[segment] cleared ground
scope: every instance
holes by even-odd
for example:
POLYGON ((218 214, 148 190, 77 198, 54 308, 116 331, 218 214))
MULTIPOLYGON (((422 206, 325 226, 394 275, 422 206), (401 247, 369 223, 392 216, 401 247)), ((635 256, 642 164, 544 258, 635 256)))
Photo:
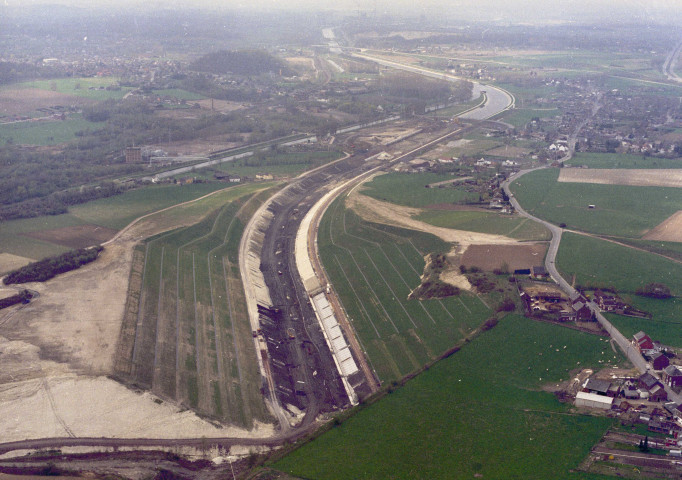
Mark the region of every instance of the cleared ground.
POLYGON ((463 254, 460 263, 468 268, 477 267, 486 271, 491 271, 495 269, 503 269, 506 267, 510 273, 517 269, 527 269, 533 266, 543 265, 545 255, 547 248, 547 244, 535 244, 531 245, 470 245, 463 254))
POLYGON ((37 239, 66 246, 74 249, 87 247, 103 243, 113 238, 117 230, 90 224, 84 225, 66 227, 55 229, 25 233, 26 236, 37 239))
POLYGON ((574 183, 583 183, 613 185, 640 186, 682 187, 682 169, 583 169, 565 168, 560 170, 560 174, 558 178, 558 182, 574 183))
POLYGON ((33 259, 7 253, 0 253, 0 274, 3 274, 19 268, 31 262, 33 259))
POLYGON ((674 214, 663 222, 650 231, 642 238, 645 240, 653 240, 675 242, 682 242, 682 210, 674 214))
POLYGON ((4 89, 0 90, 0 114, 5 116, 23 114, 37 110, 37 109, 55 106, 84 105, 94 103, 89 99, 72 95, 49 90, 44 90, 33 88, 23 88, 21 89, 4 89))

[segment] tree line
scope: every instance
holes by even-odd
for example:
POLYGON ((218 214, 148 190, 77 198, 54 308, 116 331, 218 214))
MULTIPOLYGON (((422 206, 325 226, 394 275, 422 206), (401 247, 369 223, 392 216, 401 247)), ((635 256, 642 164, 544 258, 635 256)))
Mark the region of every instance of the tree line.
POLYGON ((31 282, 44 282, 54 277, 59 274, 80 268, 82 266, 95 260, 103 249, 101 245, 90 248, 85 248, 69 251, 54 257, 48 257, 39 261, 31 263, 25 266, 11 272, 4 278, 3 283, 7 285, 31 282))

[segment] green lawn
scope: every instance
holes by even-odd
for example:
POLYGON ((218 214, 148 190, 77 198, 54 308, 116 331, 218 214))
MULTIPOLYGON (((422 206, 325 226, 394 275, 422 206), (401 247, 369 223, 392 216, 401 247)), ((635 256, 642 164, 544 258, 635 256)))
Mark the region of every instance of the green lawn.
POLYGON ((94 124, 84 119, 79 115, 71 115, 65 120, 55 120, 32 122, 26 122, 6 124, 0 125, 0 145, 9 141, 16 144, 37 145, 51 145, 63 143, 70 141, 76 138, 76 132, 91 128, 94 124))
POLYGON ((615 185, 604 185, 557 182, 560 169, 542 169, 530 173, 513 182, 511 188, 520 204, 530 213, 556 224, 565 223, 568 227, 593 233, 639 238, 648 230, 654 227, 674 213, 682 208, 682 189, 661 187, 638 187, 615 185), (595 209, 588 209, 589 204, 597 205, 595 209))
POLYGON ((505 112, 501 118, 505 122, 509 123, 517 127, 523 127, 535 117, 544 118, 549 118, 559 116, 563 113, 558 108, 550 109, 540 109, 520 108, 518 109, 512 109, 505 112))
POLYGON ((502 235, 521 240, 550 240, 550 233, 546 228, 534 221, 516 216, 505 215, 492 212, 468 211, 427 210, 416 217, 417 219, 436 226, 476 232, 502 235))
POLYGON ((412 174, 391 173, 377 176, 370 182, 364 184, 361 192, 371 197, 400 205, 416 207, 424 207, 432 204, 445 203, 464 203, 468 201, 478 201, 479 194, 471 193, 459 188, 449 188, 445 189, 433 188, 424 188, 428 184, 435 183, 441 181, 455 179, 451 175, 430 173, 412 174))
POLYGON ((298 477, 310 479, 468 479, 479 473, 484 478, 515 479, 582 479, 599 477, 573 471, 613 421, 609 418, 572 415, 569 406, 561 404, 550 394, 539 390, 540 385, 569 378, 569 371, 577 367, 598 368, 605 356, 617 361, 606 339, 516 316, 508 316, 499 325, 380 401, 366 408, 315 440, 296 450, 275 464, 276 468, 298 477))
POLYGON ((556 260, 557 266, 564 277, 570 279, 575 275, 577 284, 590 285, 612 286, 620 291, 632 293, 638 288, 653 282, 667 284, 674 295, 682 295, 682 265, 651 253, 639 251, 603 240, 570 233, 564 233, 556 260))

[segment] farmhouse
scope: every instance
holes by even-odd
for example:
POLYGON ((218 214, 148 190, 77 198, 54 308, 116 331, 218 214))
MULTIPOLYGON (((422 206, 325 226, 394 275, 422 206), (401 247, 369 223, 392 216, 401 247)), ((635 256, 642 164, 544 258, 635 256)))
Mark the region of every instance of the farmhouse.
POLYGON ((633 342, 640 352, 641 353, 644 351, 653 349, 654 345, 650 337, 642 331, 640 331, 633 336, 633 342))
POLYGON ((664 369, 669 366, 669 360, 666 355, 659 351, 653 354, 650 358, 650 362, 652 367, 655 371, 659 371, 664 369))
POLYGON ((606 396, 613 397, 617 396, 619 390, 617 385, 615 386, 610 382, 593 378, 588 378, 583 385, 582 391, 589 393, 606 396))
POLYGON ((605 311, 609 311, 622 310, 625 306, 624 302, 614 295, 610 295, 598 290, 594 292, 595 301, 599 306, 601 310, 605 311))
POLYGON ((682 385, 682 372, 676 365, 670 365, 664 369, 663 374, 663 378, 666 384, 671 387, 674 388, 678 387, 682 385))

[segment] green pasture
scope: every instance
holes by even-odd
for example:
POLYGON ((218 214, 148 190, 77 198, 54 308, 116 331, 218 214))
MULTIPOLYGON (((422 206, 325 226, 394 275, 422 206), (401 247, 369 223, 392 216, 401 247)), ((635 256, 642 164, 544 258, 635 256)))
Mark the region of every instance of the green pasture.
POLYGON ((520 204, 530 213, 556 224, 566 223, 567 227, 593 233, 638 238, 674 213, 682 208, 682 189, 663 187, 641 187, 557 182, 560 169, 542 169, 527 174, 512 183, 511 188, 520 204), (597 205, 593 210, 588 208, 589 204, 597 205))
MULTIPOLYGON (((147 242, 143 289, 140 306, 143 332, 157 332, 158 339, 148 338, 146 344, 157 345, 151 349, 141 350, 135 363, 148 364, 157 356, 160 360, 154 371, 143 371, 134 380, 181 402, 185 401, 201 412, 250 429, 254 420, 269 421, 270 417, 260 395, 261 382, 238 266, 238 252, 239 242, 247 220, 272 192, 264 191, 254 194, 253 190, 241 189, 241 195, 236 195, 197 224, 154 237, 147 242)), ((212 204, 205 204, 203 208, 212 208, 212 204)))
POLYGON ((0 144, 10 143, 26 145, 51 145, 63 143, 70 141, 76 138, 76 132, 85 130, 94 124, 84 119, 79 115, 70 115, 66 120, 56 120, 52 119, 43 121, 12 123, 0 125, 0 144))
POLYGON ((671 169, 682 168, 682 159, 678 158, 674 159, 647 157, 639 155, 610 153, 597 153, 577 152, 568 163, 574 166, 586 165, 591 168, 598 169, 671 169))
POLYGON ((195 101, 204 99, 208 98, 200 94, 181 89, 175 88, 170 89, 154 89, 153 93, 160 96, 169 96, 174 97, 180 100, 195 101))
POLYGON ((522 127, 531 122, 533 118, 537 117, 541 119, 561 116, 562 112, 558 108, 544 109, 521 108, 517 109, 512 109, 505 112, 501 118, 505 122, 509 123, 517 127, 522 127))
POLYGON ((49 91, 53 90, 59 93, 68 94, 96 100, 117 99, 123 98, 125 94, 133 89, 129 87, 123 87, 119 90, 90 90, 90 88, 97 88, 118 85, 118 79, 113 77, 88 77, 86 78, 67 78, 48 80, 35 80, 12 85, 11 89, 32 88, 49 91))
POLYGON ((390 173, 374 177, 372 181, 363 184, 362 193, 373 198, 401 205, 416 207, 423 207, 434 204, 443 203, 462 203, 478 201, 479 194, 467 192, 462 188, 424 188, 429 184, 453 179, 452 175, 429 173, 414 174, 390 173))
POLYGON ((489 212, 477 211, 426 210, 415 218, 435 226, 476 232, 503 235, 520 240, 550 240, 550 234, 548 230, 540 224, 526 218, 489 212))
POLYGON ((131 190, 117 196, 100 199, 83 204, 70 207, 70 214, 85 222, 117 229, 123 228, 138 217, 167 207, 195 199, 221 189, 227 188, 229 184, 215 183, 199 183, 184 185, 166 184, 131 190))
POLYGON ((636 289, 650 283, 662 283, 668 286, 674 295, 682 295, 682 265, 652 253, 635 250, 621 245, 591 237, 565 232, 562 237, 556 263, 564 278, 572 279, 575 274, 576 284, 602 286, 612 286, 622 292, 634 293, 636 289))
POLYGON ((423 257, 428 253, 448 251, 452 246, 431 235, 363 221, 350 210, 345 210, 342 198, 335 201, 325 214, 321 223, 318 240, 324 265, 378 376, 383 381, 394 380, 416 370, 459 342, 493 313, 484 302, 495 306, 503 294, 497 292, 482 299, 467 293, 441 300, 420 301, 407 299, 410 292, 419 285, 425 262, 423 257))
POLYGON ((612 419, 573 414, 569 405, 559 403, 552 394, 540 390, 540 386, 569 379, 574 368, 600 368, 600 361, 621 362, 620 354, 615 358, 607 339, 515 316, 507 316, 495 327, 373 405, 361 409, 358 413, 311 442, 304 445, 276 463, 274 467, 297 477, 315 479, 469 479, 478 474, 483 478, 526 479, 577 479, 602 478, 574 471, 592 447, 613 423, 612 419))

